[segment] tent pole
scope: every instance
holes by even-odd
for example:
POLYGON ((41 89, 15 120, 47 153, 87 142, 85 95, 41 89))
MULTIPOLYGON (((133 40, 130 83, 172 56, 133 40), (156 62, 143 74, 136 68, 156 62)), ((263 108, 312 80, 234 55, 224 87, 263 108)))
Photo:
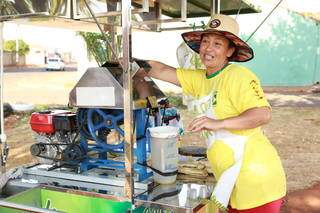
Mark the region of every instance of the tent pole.
POLYGON ((212 15, 219 14, 220 14, 220 0, 211 0, 210 3, 210 12, 212 18, 214 16, 212 15))
POLYGON ((3 56, 3 46, 4 48, 3 41, 3 27, 4 23, 2 22, 0 22, 0 103, 0 123, 1 121, 0 128, 1 132, 0 137, 0 157, 1 169, 1 173, 5 173, 5 167, 7 152, 8 148, 7 147, 6 140, 6 136, 4 132, 4 110, 3 87, 4 83, 3 78, 3 71, 4 67, 3 65, 4 61, 3 56))
POLYGON ((125 145, 124 149, 125 153, 125 193, 127 198, 130 199, 132 204, 134 203, 133 197, 134 193, 133 168, 133 146, 134 142, 133 131, 133 109, 132 86, 132 76, 130 62, 132 56, 131 33, 132 26, 131 23, 131 0, 121 0, 122 5, 121 9, 122 13, 121 19, 122 25, 122 31, 123 53, 123 72, 124 102, 124 137, 125 145))

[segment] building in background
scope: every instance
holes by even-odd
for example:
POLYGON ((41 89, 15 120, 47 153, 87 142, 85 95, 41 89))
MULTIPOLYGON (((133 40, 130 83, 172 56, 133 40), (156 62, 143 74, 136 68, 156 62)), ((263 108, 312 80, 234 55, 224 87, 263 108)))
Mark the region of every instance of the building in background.
MULTIPOLYGON (((253 70, 259 77, 263 86, 305 86, 314 84, 320 81, 320 20, 316 14, 303 14, 295 12, 282 8, 278 8, 267 20, 250 39, 248 42, 254 50, 255 54, 254 59, 244 64, 253 70)), ((249 38, 250 32, 242 32, 241 37, 245 40, 249 38)))
MULTIPOLYGON (((280 5, 251 37, 248 42, 253 47, 255 54, 254 59, 248 62, 242 64, 253 70, 259 77, 263 86, 305 86, 314 84, 320 81, 320 1, 307 0, 303 1, 297 0, 284 0, 280 5), (307 14, 303 11, 312 11, 307 14)), ((176 49, 183 41, 181 37, 183 31, 173 32, 150 33, 138 32, 133 35, 133 55, 138 58, 142 58, 159 60, 175 67, 178 66, 176 58, 176 49), (164 43, 164 37, 166 38, 164 43)), ((250 0, 250 2, 261 9, 261 13, 233 16, 239 23, 241 32, 240 37, 246 41, 268 15, 279 1, 273 0, 250 0)), ((204 18, 202 19, 206 24, 208 19, 204 18)), ((175 87, 172 91, 176 91, 175 87)))
MULTIPOLYGON (((264 86, 297 86, 312 85, 320 80, 320 73, 319 42, 320 38, 319 31, 319 20, 316 15, 311 19, 305 17, 305 12, 301 16, 301 12, 311 11, 316 14, 320 13, 320 0, 284 0, 281 4, 275 11, 248 41, 255 51, 255 58, 251 61, 243 64, 253 70, 259 77, 264 86)), ((5 39, 22 39, 30 45, 30 54, 25 57, 25 64, 45 64, 45 59, 50 54, 57 52, 61 55, 66 62, 71 62, 76 61, 78 66, 79 75, 82 75, 88 67, 97 66, 96 62, 88 60, 87 48, 84 41, 77 35, 75 31, 52 28, 29 26, 20 24, 15 26, 9 23, 5 23, 4 35, 5 39)), ((137 58, 158 60, 173 66, 177 67, 176 51, 178 47, 183 41, 180 34, 184 31, 146 32, 141 32, 137 31, 132 33, 133 56, 137 58)), ((277 0, 246 0, 261 9, 262 13, 234 16, 240 24, 241 34, 242 40, 247 40, 251 34, 279 1, 277 0)), ((197 22, 203 21, 206 23, 209 18, 200 18, 197 22)), ((176 91, 175 87, 172 91, 176 91)))
POLYGON ((81 41, 76 35, 75 31, 53 28, 34 26, 25 25, 21 24, 7 23, 5 21, 4 28, 4 40, 14 40, 21 39, 29 45, 30 49, 29 53, 24 57, 19 57, 18 64, 15 58, 14 54, 5 53, 4 59, 5 57, 4 66, 13 66, 17 65, 22 66, 44 66, 46 63, 46 59, 54 55, 63 59, 67 63, 77 63, 77 55, 79 54, 79 50, 83 49, 83 55, 86 51, 86 48, 81 41))

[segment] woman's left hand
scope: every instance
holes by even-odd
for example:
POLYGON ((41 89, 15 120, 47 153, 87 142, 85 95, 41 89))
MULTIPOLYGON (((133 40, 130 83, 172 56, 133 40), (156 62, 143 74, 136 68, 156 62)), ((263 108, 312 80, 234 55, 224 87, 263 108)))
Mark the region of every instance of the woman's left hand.
POLYGON ((203 116, 195 119, 188 125, 187 130, 187 131, 194 132, 198 132, 202 130, 216 131, 222 129, 223 129, 223 122, 222 120, 218 120, 206 117, 207 116, 203 116))

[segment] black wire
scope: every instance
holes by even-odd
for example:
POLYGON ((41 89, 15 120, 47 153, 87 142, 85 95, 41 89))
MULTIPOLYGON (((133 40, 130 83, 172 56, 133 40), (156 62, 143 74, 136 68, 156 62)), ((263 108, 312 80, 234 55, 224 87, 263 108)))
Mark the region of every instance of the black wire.
POLYGON ((173 171, 169 172, 163 172, 159 170, 154 168, 155 167, 150 166, 146 163, 141 163, 137 162, 138 165, 143 166, 149 168, 154 172, 163 176, 171 176, 176 175, 178 174, 178 170, 173 171))
POLYGON ((166 192, 158 195, 155 197, 150 200, 152 201, 156 201, 163 198, 171 197, 177 195, 181 192, 181 188, 180 190, 176 189, 176 190, 170 192, 166 192))
POLYGON ((248 42, 251 38, 262 25, 273 12, 281 3, 283 0, 280 0, 278 3, 270 12, 265 18, 254 31, 254 33, 253 31, 249 37, 245 42, 248 42))

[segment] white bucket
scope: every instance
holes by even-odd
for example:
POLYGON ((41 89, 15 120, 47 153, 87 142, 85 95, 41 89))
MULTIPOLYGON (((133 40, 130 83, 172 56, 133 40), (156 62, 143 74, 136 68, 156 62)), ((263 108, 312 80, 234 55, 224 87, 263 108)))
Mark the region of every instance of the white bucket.
MULTIPOLYGON (((164 173, 176 171, 178 168, 178 148, 177 137, 179 128, 171 126, 161 126, 159 127, 149 128, 150 133, 151 137, 151 161, 152 167, 164 173)), ((154 181, 161 184, 170 184, 175 182, 177 175, 165 176, 158 174, 154 171, 154 181)))

